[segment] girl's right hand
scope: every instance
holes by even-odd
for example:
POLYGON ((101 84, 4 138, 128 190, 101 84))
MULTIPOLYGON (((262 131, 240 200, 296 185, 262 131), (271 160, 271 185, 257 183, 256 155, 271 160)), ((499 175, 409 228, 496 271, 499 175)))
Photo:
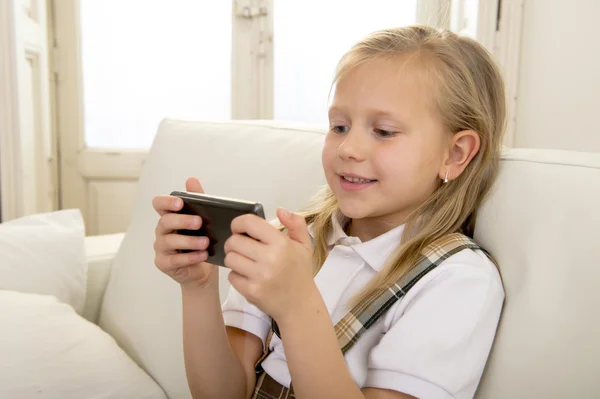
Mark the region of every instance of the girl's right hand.
MULTIPOLYGON (((205 262, 207 258, 207 249, 209 242, 207 237, 190 236, 177 234, 177 230, 184 229, 192 230, 201 228, 202 220, 199 216, 175 213, 183 208, 183 201, 175 196, 156 196, 153 200, 153 207, 160 216, 155 232, 156 237, 154 242, 155 264, 161 271, 172 278, 185 288, 204 287, 211 281, 211 277, 218 276, 215 265, 205 262), (192 252, 181 253, 180 250, 192 250, 192 252)), ((186 191, 191 192, 203 193, 202 186, 196 178, 189 178, 186 182, 186 191)))

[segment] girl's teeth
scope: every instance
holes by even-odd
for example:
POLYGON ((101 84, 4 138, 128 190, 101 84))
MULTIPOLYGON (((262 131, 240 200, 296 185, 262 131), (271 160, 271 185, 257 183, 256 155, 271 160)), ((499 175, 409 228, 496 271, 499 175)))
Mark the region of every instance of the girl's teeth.
POLYGON ((368 183, 373 181, 371 180, 362 179, 358 178, 348 177, 344 176, 343 178, 348 181, 355 183, 368 183))

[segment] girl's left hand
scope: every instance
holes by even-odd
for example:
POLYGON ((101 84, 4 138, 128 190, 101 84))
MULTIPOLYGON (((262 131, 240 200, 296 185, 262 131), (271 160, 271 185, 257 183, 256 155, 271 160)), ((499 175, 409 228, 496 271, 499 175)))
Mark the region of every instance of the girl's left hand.
POLYGON ((265 220, 255 215, 243 215, 234 219, 231 226, 233 235, 225 242, 225 265, 231 269, 229 280, 233 287, 250 302, 279 322, 282 318, 295 313, 294 308, 302 306, 310 296, 317 292, 313 277, 312 255, 313 251, 311 240, 306 223, 303 217, 280 208, 277 212, 278 219, 289 230, 287 235, 280 231, 265 220), (246 233, 249 237, 242 234, 246 233))

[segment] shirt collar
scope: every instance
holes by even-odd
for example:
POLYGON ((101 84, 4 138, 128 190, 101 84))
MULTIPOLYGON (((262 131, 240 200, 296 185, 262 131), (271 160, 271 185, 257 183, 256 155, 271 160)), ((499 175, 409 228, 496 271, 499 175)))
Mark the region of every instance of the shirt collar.
MULTIPOLYGON (((345 233, 344 228, 349 219, 338 210, 332 217, 332 228, 328 236, 327 244, 330 249, 337 245, 347 246, 351 248, 371 267, 377 272, 381 270, 389 257, 399 246, 402 235, 404 225, 399 226, 377 237, 363 243, 358 237, 350 237, 345 233)), ((308 228, 310 235, 314 238, 312 223, 308 228)))

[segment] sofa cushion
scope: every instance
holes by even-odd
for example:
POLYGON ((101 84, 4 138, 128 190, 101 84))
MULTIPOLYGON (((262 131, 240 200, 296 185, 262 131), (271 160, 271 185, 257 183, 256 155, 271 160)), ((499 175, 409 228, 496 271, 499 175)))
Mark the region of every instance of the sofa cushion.
POLYGON ((135 398, 140 399, 166 399, 165 394, 158 385, 123 352, 112 338, 98 327, 77 314, 72 307, 59 301, 53 296, 0 290, 0 378, 0 398, 12 398, 76 399, 83 398, 108 399, 135 398))
MULTIPOLYGON (((475 236, 499 261, 505 284, 507 299, 496 342, 478 393, 480 399, 594 397, 600 389, 600 380, 595 377, 600 367, 600 348, 595 337, 600 336, 599 294, 596 288, 600 280, 600 257, 597 228, 600 223, 600 155, 537 150, 510 150, 503 157, 498 183, 480 213, 475 236)), ((100 325, 112 334, 126 351, 161 384, 170 398, 189 398, 182 358, 180 293, 178 286, 154 267, 152 246, 157 218, 151 206, 152 196, 183 188, 186 177, 193 175, 199 177, 207 193, 264 202, 268 219, 273 217, 276 205, 294 209, 303 204, 324 182, 319 154, 325 130, 255 123, 200 123, 167 121, 162 124, 141 178, 132 221, 118 255, 104 299, 100 325)), ((221 268, 222 294, 226 292, 226 270, 221 268)))
POLYGON ((88 266, 88 279, 85 305, 82 316, 94 323, 98 322, 102 300, 110 275, 113 260, 124 237, 124 233, 91 236, 85 236, 85 249, 88 266))
MULTIPOLYGON (((267 219, 274 218, 277 205, 294 210, 303 205, 325 182, 320 159, 325 129, 280 127, 275 123, 252 123, 248 122, 209 123, 166 121, 161 124, 140 179, 131 222, 115 260, 109 283, 105 293, 99 321, 100 326, 114 336, 121 346, 146 370, 156 379, 171 399, 189 398, 183 362, 181 322, 181 302, 179 286, 155 267, 153 250, 154 232, 158 217, 152 208, 151 199, 156 195, 167 194, 176 189, 184 189, 186 177, 197 176, 208 194, 263 202, 267 219)), ((221 268, 221 295, 223 300, 227 289, 226 270, 221 268)))
POLYGON ((85 301, 87 268, 84 243, 84 225, 82 216, 79 210, 65 210, 27 216, 0 224, 0 289, 23 292, 53 295, 61 301, 72 306, 78 313, 82 313, 85 301))
POLYGON ((506 290, 506 301, 496 341, 477 396, 481 399, 557 398, 587 398, 598 397, 600 390, 600 345, 597 340, 600 335, 600 245, 598 229, 600 225, 600 155, 558 151, 513 149, 504 156, 498 181, 492 194, 481 210, 476 227, 476 239, 494 255, 499 262, 506 290))

